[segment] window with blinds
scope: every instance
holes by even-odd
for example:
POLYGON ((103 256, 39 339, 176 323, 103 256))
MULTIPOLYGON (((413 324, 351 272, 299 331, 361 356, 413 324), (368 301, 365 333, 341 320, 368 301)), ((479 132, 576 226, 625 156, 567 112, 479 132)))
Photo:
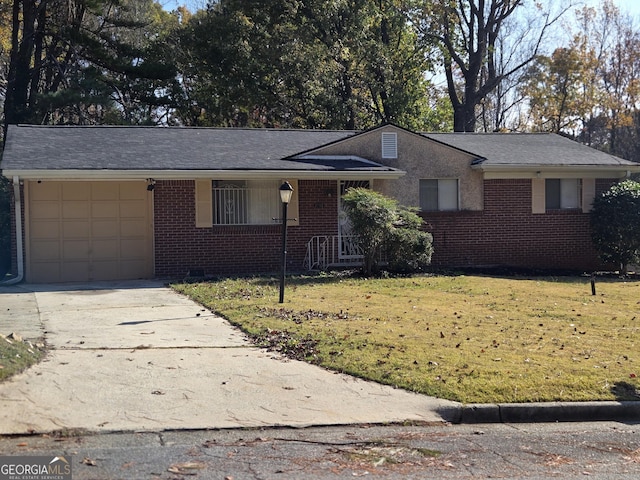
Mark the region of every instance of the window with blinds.
POLYGON ((459 210, 458 179, 420 179, 420 208, 424 211, 455 211, 459 210))

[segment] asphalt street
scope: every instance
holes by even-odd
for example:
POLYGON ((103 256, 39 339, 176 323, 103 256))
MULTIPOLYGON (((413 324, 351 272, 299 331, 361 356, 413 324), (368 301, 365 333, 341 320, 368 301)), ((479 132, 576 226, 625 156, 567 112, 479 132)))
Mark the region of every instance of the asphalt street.
POLYGON ((61 455, 71 458, 74 479, 174 480, 187 478, 233 480, 373 478, 434 479, 500 478, 505 479, 636 479, 640 477, 640 425, 611 422, 575 423, 452 425, 375 426, 369 425, 331 427, 244 429, 53 436, 48 435, 0 437, 0 452, 12 455, 61 455))

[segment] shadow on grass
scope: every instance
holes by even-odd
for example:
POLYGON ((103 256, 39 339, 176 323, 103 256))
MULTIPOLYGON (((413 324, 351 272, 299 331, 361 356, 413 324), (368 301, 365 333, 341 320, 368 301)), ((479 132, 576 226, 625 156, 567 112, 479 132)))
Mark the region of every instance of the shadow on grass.
POLYGON ((613 387, 612 386, 611 391, 615 396, 617 401, 636 401, 640 400, 640 389, 635 385, 631 383, 627 382, 620 381, 615 383, 613 387))

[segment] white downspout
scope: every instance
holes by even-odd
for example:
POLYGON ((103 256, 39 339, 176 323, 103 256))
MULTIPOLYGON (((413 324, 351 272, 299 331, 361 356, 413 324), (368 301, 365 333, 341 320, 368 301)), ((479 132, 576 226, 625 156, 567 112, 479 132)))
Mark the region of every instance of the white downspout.
POLYGON ((20 182, 18 176, 14 176, 13 179, 15 216, 16 232, 17 260, 17 265, 18 269, 17 276, 4 282, 0 282, 0 285, 11 285, 16 284, 22 281, 24 277, 24 266, 23 245, 22 212, 21 201, 20 182))

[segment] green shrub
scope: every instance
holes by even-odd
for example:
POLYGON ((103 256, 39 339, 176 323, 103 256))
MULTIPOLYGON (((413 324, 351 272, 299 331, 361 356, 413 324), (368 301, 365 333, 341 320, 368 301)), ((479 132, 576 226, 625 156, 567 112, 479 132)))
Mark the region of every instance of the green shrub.
POLYGON ((358 244, 363 253, 363 271, 365 275, 370 275, 379 268, 379 260, 385 253, 391 269, 399 270, 415 270, 430 263, 432 251, 432 235, 420 229, 423 223, 422 219, 416 214, 414 209, 398 205, 397 201, 374 191, 364 188, 352 188, 343 197, 343 205, 358 244))
POLYGON ((594 200, 591 216, 591 222, 592 239, 602 261, 619 266, 621 274, 625 274, 630 263, 637 263, 640 259, 640 183, 631 180, 627 180, 613 186, 594 200))

